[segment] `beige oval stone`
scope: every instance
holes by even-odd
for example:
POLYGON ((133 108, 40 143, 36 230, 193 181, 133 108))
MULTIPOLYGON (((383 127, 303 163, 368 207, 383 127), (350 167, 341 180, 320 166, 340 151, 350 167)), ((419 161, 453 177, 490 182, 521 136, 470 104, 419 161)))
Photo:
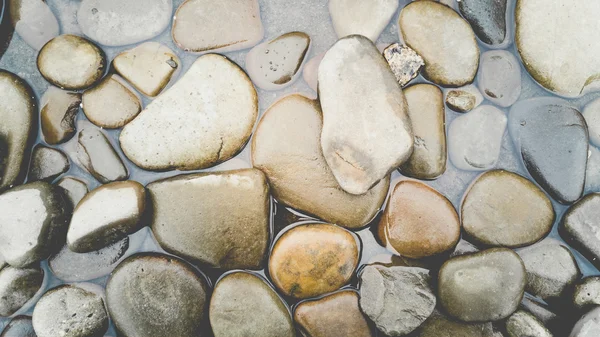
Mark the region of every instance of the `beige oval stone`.
POLYGON ((269 273, 274 284, 283 294, 296 298, 307 298, 316 296, 336 290, 340 288, 349 282, 357 266, 359 258, 359 248, 357 239, 349 231, 331 224, 304 224, 292 228, 279 237, 273 246, 269 262, 269 273))
POLYGON ((395 13, 398 7, 398 0, 377 0, 373 1, 355 0, 330 0, 328 4, 330 14, 334 28, 339 38, 355 34, 364 36, 375 42, 392 17, 395 13))
POLYGON ((48 81, 54 85, 63 89, 74 90, 80 90, 90 87, 101 79, 105 71, 106 65, 106 59, 104 53, 100 48, 90 41, 79 36, 68 34, 64 34, 56 37, 48 42, 40 51, 37 58, 37 66, 42 76, 48 81))
POLYGON ((93 127, 87 127, 79 131, 76 155, 79 162, 92 176, 102 183, 107 183, 112 181, 125 180, 129 175, 128 171, 120 157, 117 153, 104 133, 100 129, 93 127))
POLYGON ((109 129, 120 128, 135 118, 140 111, 142 107, 140 99, 118 75, 109 75, 102 80, 98 85, 84 92, 82 98, 82 108, 87 118, 93 123, 98 126, 109 129))
POLYGON ((402 9, 398 22, 399 34, 408 46, 416 51, 425 61, 423 75, 433 82, 442 86, 456 87, 472 83, 477 73, 479 61, 479 50, 474 32, 468 22, 459 16, 454 10, 442 4, 431 1, 414 1, 402 9))
POLYGON ((438 254, 449 251, 455 247, 460 237, 460 224, 457 212, 448 199, 432 188, 420 182, 408 180, 398 182, 392 191, 388 203, 378 226, 378 234, 380 239, 389 250, 400 255, 412 258, 421 258, 438 254))
POLYGON ((41 98, 41 128, 44 139, 48 144, 53 145, 59 144, 68 140, 74 135, 76 130, 75 123, 75 119, 80 107, 82 94, 64 91, 52 86, 50 86, 41 98))
POLYGON ((386 177, 364 195, 355 195, 348 193, 340 187, 323 156, 320 145, 320 136, 322 128, 322 113, 318 102, 300 95, 294 94, 283 98, 272 105, 264 114, 258 125, 252 141, 252 157, 253 165, 264 172, 268 178, 273 196, 280 202, 288 206, 326 221, 350 228, 358 228, 364 226, 375 217, 386 197, 390 179, 386 177))
POLYGON ((505 170, 493 170, 482 174, 474 181, 465 194, 461 207, 461 217, 463 226, 466 233, 474 242, 487 246, 501 246, 514 248, 530 245, 540 240, 550 232, 555 218, 555 213, 551 202, 545 194, 534 184, 520 175, 505 170))

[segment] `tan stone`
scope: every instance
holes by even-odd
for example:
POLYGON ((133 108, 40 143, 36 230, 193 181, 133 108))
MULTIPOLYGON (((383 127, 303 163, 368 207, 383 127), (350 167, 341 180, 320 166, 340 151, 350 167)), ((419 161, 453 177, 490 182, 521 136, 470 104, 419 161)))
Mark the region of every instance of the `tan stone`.
POLYGON ((76 130, 75 125, 75 119, 81 103, 81 94, 64 91, 52 86, 50 86, 41 98, 41 128, 44 139, 49 145, 55 145, 67 141, 74 135, 76 130))
POLYGON ((77 160, 89 173, 102 183, 107 183, 112 181, 125 180, 129 175, 128 171, 120 157, 104 133, 98 128, 92 126, 86 127, 79 132, 76 153, 77 160))
POLYGON ((140 112, 142 107, 140 99, 118 75, 109 75, 102 80, 98 85, 84 92, 82 99, 82 107, 85 114, 90 121, 96 125, 107 129, 120 128, 135 118, 140 112))

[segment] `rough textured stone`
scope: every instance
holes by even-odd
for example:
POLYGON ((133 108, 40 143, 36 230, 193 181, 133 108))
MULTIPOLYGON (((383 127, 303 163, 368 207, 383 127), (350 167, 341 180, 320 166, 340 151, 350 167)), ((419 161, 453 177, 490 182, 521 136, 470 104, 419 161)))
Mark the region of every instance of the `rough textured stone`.
POLYGON ((76 156, 82 166, 95 178, 102 183, 108 183, 113 181, 124 180, 129 176, 128 170, 124 165, 120 157, 114 149, 104 133, 97 128, 93 127, 86 127, 79 132, 78 139, 76 156))
POLYGON ((591 276, 585 278, 581 280, 575 285, 573 294, 572 301, 575 306, 580 309, 588 309, 595 306, 600 306, 600 276, 591 276))
POLYGON ((64 189, 68 198, 71 202, 71 205, 75 208, 79 202, 88 192, 88 188, 86 183, 80 180, 73 177, 64 177, 57 182, 56 185, 64 189))
POLYGON ((16 32, 26 43, 36 50, 40 49, 51 39, 59 35, 59 25, 58 20, 44 0, 9 0, 7 2, 10 7, 10 18, 16 32))
POLYGON ((461 207, 461 216, 462 224, 466 233, 474 242, 487 246, 522 247, 537 242, 549 233, 555 219, 555 213, 551 202, 537 186, 525 178, 515 173, 502 170, 493 170, 484 173, 476 178, 465 194, 461 207))
POLYGON ((375 42, 385 27, 386 27, 398 8, 398 2, 394 0, 363 1, 359 0, 330 0, 328 4, 330 14, 334 28, 339 38, 355 34, 364 36, 375 42))
POLYGON ((399 84, 404 87, 406 85, 412 80, 418 76, 421 67, 425 65, 423 58, 410 48, 399 43, 395 43, 388 46, 384 49, 383 54, 387 61, 399 84))
POLYGON ((591 263, 600 269, 600 193, 591 193, 581 199, 567 210, 564 215, 559 226, 559 233, 571 246, 575 248, 590 260, 591 263))
POLYGON ((495 248, 476 253, 456 257, 446 261, 440 270, 438 277, 438 294, 440 302, 448 314, 465 322, 482 322, 499 320, 508 317, 516 310, 523 296, 526 282, 526 273, 523 263, 517 254, 511 250, 503 248, 495 248))
POLYGON ((86 116, 91 122, 100 127, 108 129, 119 128, 123 126, 135 118, 140 112, 142 107, 140 99, 128 85, 124 83, 123 79, 118 76, 113 74, 106 77, 96 86, 85 91, 82 97, 82 107, 86 116))
POLYGON ((281 235, 273 246, 269 260, 269 273, 274 284, 283 294, 296 298, 306 298, 313 297, 339 289, 349 282, 359 262, 359 243, 353 234, 342 228, 329 224, 304 224, 292 228, 281 235))
POLYGON ((524 336, 539 337, 553 337, 553 334, 533 315, 527 312, 522 310, 518 310, 507 319, 505 324, 507 332, 509 337, 520 337, 524 336))
POLYGON ((478 85, 480 90, 484 97, 493 103, 503 107, 508 107, 515 103, 521 94, 521 66, 518 60, 509 52, 505 50, 494 50, 485 52, 481 56, 481 62, 478 74, 478 85))
POLYGON ((506 24, 507 6, 507 0, 462 0, 458 2, 460 12, 470 24, 478 38, 483 42, 490 45, 501 45, 507 38, 507 28, 506 24))
POLYGON ((279 202, 328 222, 333 223, 349 228, 359 228, 369 223, 375 216, 386 198, 390 179, 386 177, 364 195, 353 195, 343 190, 337 182, 321 151, 320 138, 322 127, 322 113, 318 102, 299 95, 290 95, 274 103, 264 114, 257 128, 252 141, 252 157, 253 165, 264 172, 269 180, 272 194, 279 202))
POLYGON ((319 68, 319 97, 323 112, 323 126, 321 141, 324 157, 341 187, 346 191, 353 194, 363 194, 405 161, 411 154, 414 142, 407 111, 407 105, 400 86, 383 58, 371 41, 361 36, 353 35, 339 40, 326 54, 319 68))
POLYGON ((600 307, 591 310, 580 318, 575 325, 570 333, 569 337, 592 337, 600 335, 600 307))
POLYGON ((210 302, 210 323, 215 337, 237 337, 250 336, 273 337, 292 337, 296 336, 295 330, 289 310, 275 291, 261 277, 245 272, 234 272, 225 276, 218 281, 212 294, 210 302))
POLYGON ((7 266, 0 270, 0 316, 8 317, 12 315, 21 309, 26 303, 32 299, 42 286, 44 278, 44 273, 38 264, 21 269, 7 266))
POLYGON ((32 181, 43 180, 51 183, 55 178, 69 170, 70 166, 68 158, 62 151, 41 145, 38 145, 34 147, 30 164, 30 171, 28 177, 28 181, 32 181))
POLYGON ((422 324, 433 313, 436 303, 436 298, 429 284, 430 279, 428 271, 422 268, 406 267, 386 267, 374 265, 367 265, 360 275, 360 306, 362 310, 375 324, 377 328, 390 337, 403 336, 413 331, 422 324))
POLYGON ((158 242, 163 249, 201 264, 223 269, 259 269, 263 264, 269 241, 269 190, 266 178, 258 169, 242 169, 242 170, 184 175, 157 181, 147 186, 154 211, 150 226, 158 242))
POLYGON ((585 120, 588 127, 590 142, 597 147, 600 147, 600 99, 596 99, 586 105, 583 110, 583 115, 585 120))
POLYGON ((62 143, 70 139, 74 135, 76 130, 75 125, 75 119, 81 103, 81 94, 64 91, 52 86, 50 86, 41 98, 41 113, 40 117, 42 134, 47 144, 54 145, 62 143))
POLYGON ((106 288, 106 296, 109 313, 120 336, 127 337, 139 336, 156 337, 190 337, 205 336, 206 329, 210 330, 206 321, 208 306, 208 294, 209 288, 204 277, 199 271, 180 259, 162 254, 152 253, 145 253, 132 256, 125 260, 114 270, 109 279, 106 288))
POLYGON ((442 86, 457 87, 472 83, 476 75, 479 62, 479 50, 474 33, 467 21, 463 19, 452 9, 442 4, 431 1, 414 1, 402 9, 398 22, 399 34, 408 46, 413 49, 425 60, 423 75, 433 82, 442 86))
POLYGON ((447 107, 456 112, 462 112, 460 113, 468 112, 479 106, 483 101, 483 97, 477 88, 473 85, 468 85, 463 87, 455 89, 447 90, 445 102, 447 107))

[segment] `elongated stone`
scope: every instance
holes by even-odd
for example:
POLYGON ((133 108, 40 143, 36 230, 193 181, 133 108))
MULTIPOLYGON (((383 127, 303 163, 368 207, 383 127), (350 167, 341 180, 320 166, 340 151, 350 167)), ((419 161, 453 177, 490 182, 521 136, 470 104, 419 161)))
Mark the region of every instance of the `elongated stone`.
POLYGON ((386 197, 390 179, 386 177, 364 195, 353 195, 343 190, 337 182, 321 151, 320 138, 322 127, 322 113, 319 103, 300 95, 291 95, 283 98, 272 105, 264 114, 257 128, 252 141, 252 159, 254 167, 263 171, 269 180, 272 194, 279 202, 328 222, 333 223, 349 228, 359 228, 370 222, 376 215, 386 197))
POLYGON ((410 48, 399 43, 395 43, 388 46, 384 49, 383 54, 399 84, 403 87, 419 75, 419 71, 425 64, 423 58, 410 48))
POLYGON ((10 266, 8 266, 0 270, 0 316, 6 317, 12 315, 21 309, 26 303, 32 299, 42 286, 44 278, 44 273, 38 264, 21 269, 10 266))
POLYGON ((258 113, 258 97, 252 83, 243 70, 224 56, 213 54, 208 54, 198 58, 182 78, 150 104, 132 121, 124 127, 120 135, 121 146, 127 157, 140 167, 150 170, 182 169, 186 170, 206 168, 228 160, 238 153, 249 139, 258 113))
POLYGON ((27 316, 20 315, 13 318, 6 326, 0 335, 0 337, 37 337, 33 328, 31 317, 27 316))
POLYGON ((118 75, 109 75, 102 80, 98 85, 85 91, 82 97, 82 107, 86 116, 91 122, 100 127, 109 129, 120 128, 132 120, 138 115, 142 108, 140 99, 118 75))
POLYGON ((30 171, 28 177, 28 181, 32 181, 43 180, 51 183, 55 178, 69 170, 70 164, 67 156, 62 151, 41 145, 37 145, 33 150, 30 165, 30 171))
POLYGON ((53 145, 59 144, 68 140, 74 135, 76 130, 75 123, 75 119, 80 107, 81 101, 81 94, 64 91, 52 86, 50 86, 41 98, 41 128, 44 139, 48 144, 53 145))
POLYGON ((477 88, 473 85, 468 85, 463 87, 449 90, 446 91, 446 106, 454 111, 463 113, 464 112, 468 112, 479 106, 483 101, 483 97, 477 88))
POLYGON ((592 193, 585 196, 569 208, 564 214, 559 227, 559 233, 568 243, 588 258, 591 263, 600 269, 600 193, 592 193))
POLYGON ((308 84, 311 89, 316 92, 318 91, 318 70, 320 63, 325 55, 325 53, 321 53, 307 61, 303 67, 302 73, 304 81, 308 84))
POLYGON ((521 67, 519 61, 509 52, 505 50, 493 50, 482 53, 480 67, 478 75, 478 85, 481 92, 485 98, 502 107, 508 107, 515 103, 521 94, 521 67))
POLYGON ((501 45, 507 38, 507 28, 506 24, 507 6, 507 0, 462 0, 458 2, 460 12, 470 24, 478 38, 483 42, 490 45, 501 45))
POLYGON ((586 105, 583 110, 583 115, 587 124, 589 133, 590 142, 597 147, 600 147, 600 99, 596 99, 586 105))
POLYGON ((398 2, 393 0, 363 1, 359 0, 332 0, 328 2, 329 11, 338 39, 350 35, 362 35, 370 39, 371 41, 376 42, 379 36, 383 30, 388 24, 398 7, 398 2))
POLYGON ((10 7, 10 18, 15 30, 24 41, 36 50, 40 49, 51 39, 59 35, 59 25, 58 20, 44 0, 9 0, 8 3, 10 7))
POLYGON ((568 337, 588 337, 597 336, 600 332, 600 307, 591 310, 580 318, 576 323, 573 328, 568 337))
POLYGON ((383 57, 371 41, 361 36, 355 35, 340 39, 326 54, 319 68, 319 97, 323 112, 323 130, 321 136, 321 144, 324 156, 336 179, 344 190, 353 194, 364 194, 395 168, 402 164, 411 154, 414 142, 407 111, 406 101, 399 85, 383 57))
POLYGON ((75 208, 79 202, 88 192, 88 188, 86 183, 78 179, 71 177, 64 177, 57 182, 56 185, 64 189, 68 198, 71 202, 71 205, 75 208))
POLYGON ((77 147, 77 157, 81 165, 92 175, 99 181, 103 183, 107 183, 112 181, 125 180, 129 174, 127 169, 107 138, 103 132, 94 127, 87 127, 79 132, 77 147))

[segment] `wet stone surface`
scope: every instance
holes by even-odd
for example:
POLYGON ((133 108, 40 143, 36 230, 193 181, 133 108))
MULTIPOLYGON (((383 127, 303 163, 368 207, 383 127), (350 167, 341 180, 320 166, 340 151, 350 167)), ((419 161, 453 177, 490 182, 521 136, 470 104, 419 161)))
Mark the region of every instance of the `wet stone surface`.
POLYGON ((481 62, 478 75, 478 85, 481 92, 485 98, 493 103, 502 107, 508 107, 515 103, 521 94, 521 67, 518 60, 510 52, 503 50, 495 50, 486 52, 481 55, 481 62))
POLYGON ((470 24, 478 38, 483 42, 490 45, 498 45, 503 43, 507 37, 507 29, 506 22, 507 6, 508 0, 462 0, 458 2, 460 12, 470 24))
POLYGON ((56 17, 44 0, 10 0, 5 2, 10 6, 10 20, 17 34, 30 46, 36 50, 40 49, 51 39, 59 35, 59 24, 56 17))
POLYGON ((398 7, 398 2, 394 0, 368 1, 354 0, 332 0, 328 2, 330 16, 335 30, 339 38, 355 34, 364 36, 376 43, 379 36, 394 15, 398 7))
POLYGON ((600 239, 597 234, 600 227, 600 194, 596 193, 592 193, 587 195, 569 208, 564 215, 559 226, 559 230, 561 237, 587 257, 592 264, 600 267, 600 239))
POLYGON ((21 309, 28 301, 32 299, 42 286, 44 278, 44 273, 38 264, 21 269, 10 266, 3 267, 0 271, 0 316, 6 317, 12 315, 21 309))
POLYGON ((28 177, 28 181, 32 181, 43 180, 51 183, 55 178, 69 170, 70 164, 68 158, 62 151, 41 145, 37 145, 33 150, 30 165, 30 171, 28 177))
POLYGON ((570 333, 569 337, 588 337, 595 336, 600 334, 600 307, 591 310, 580 318, 575 325, 570 333))
POLYGON ((431 316, 416 330, 414 336, 419 337, 496 337, 493 333, 493 328, 491 323, 483 323, 479 324, 475 323, 468 323, 460 322, 448 317, 436 309, 431 316))
POLYGON ((600 99, 595 99, 589 103, 585 106, 582 113, 585 119, 586 123, 588 127, 590 142, 597 147, 600 146, 600 99))
POLYGON ((402 87, 406 86, 409 82, 418 76, 421 68, 425 64, 423 58, 416 53, 415 51, 408 47, 398 43, 394 43, 385 48, 383 54, 398 82, 402 87))
POLYGON ((72 177, 64 177, 57 182, 56 185, 59 186, 65 190, 67 198, 71 201, 71 205, 75 208, 79 202, 88 192, 88 188, 86 183, 76 178, 72 177))
POLYGON ((115 150, 104 133, 100 129, 91 126, 87 126, 79 132, 77 145, 76 156, 80 164, 95 178, 102 183, 108 183, 114 181, 125 180, 129 175, 128 171, 120 157, 115 150))
POLYGON ((0 337, 37 337, 33 328, 32 321, 30 316, 25 316, 21 315, 13 318, 4 329, 0 335, 0 337))
POLYGON ((523 310, 519 310, 513 314, 507 319, 505 324, 507 332, 509 337, 519 337, 523 336, 542 337, 552 337, 553 335, 535 316, 523 310))
POLYGON ((477 88, 473 85, 468 85, 463 87, 455 89, 446 90, 446 95, 445 102, 447 107, 456 112, 468 112, 479 106, 483 101, 483 97, 477 88))
POLYGON ((53 145, 59 144, 69 140, 74 135, 76 130, 75 123, 75 119, 81 103, 81 94, 77 93, 64 91, 52 86, 51 85, 41 98, 41 114, 40 121, 43 138, 48 144, 53 145))
POLYGON ((575 306, 580 309, 587 309, 591 308, 595 306, 600 306, 600 276, 590 276, 578 281, 574 288, 573 294, 572 301, 575 306))
POLYGON ((123 126, 132 120, 138 115, 142 108, 140 100, 136 93, 125 84, 122 78, 117 75, 109 75, 102 80, 99 84, 92 88, 85 91, 82 97, 82 105, 83 111, 88 119, 97 126, 108 129, 119 128, 123 126))

